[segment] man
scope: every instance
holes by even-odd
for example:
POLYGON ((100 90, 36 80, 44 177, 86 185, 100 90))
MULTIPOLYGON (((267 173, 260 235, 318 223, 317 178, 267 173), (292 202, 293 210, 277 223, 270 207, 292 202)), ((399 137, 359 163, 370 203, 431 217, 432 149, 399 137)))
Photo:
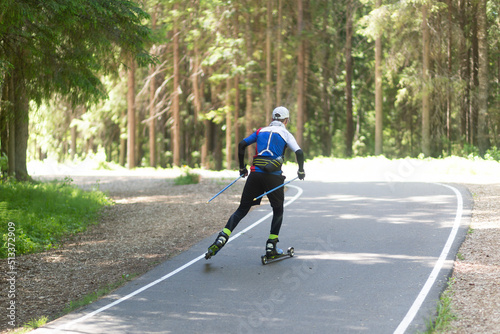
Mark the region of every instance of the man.
MULTIPOLYGON (((284 183, 285 178, 282 174, 281 168, 286 147, 295 152, 298 168, 298 176, 301 181, 306 177, 303 167, 304 161, 304 155, 293 135, 285 128, 289 121, 289 112, 287 108, 281 106, 274 109, 272 113, 273 120, 269 126, 259 129, 243 140, 238 144, 239 172, 241 176, 245 177, 249 174, 244 161, 246 147, 256 142, 256 155, 254 156, 250 174, 245 184, 238 209, 230 217, 225 227, 219 234, 214 242, 208 249, 206 260, 216 254, 227 242, 232 232, 249 211, 252 205, 259 205, 261 200, 253 200, 258 196, 284 183)), ((266 256, 272 256, 283 254, 282 250, 276 247, 279 233, 283 221, 284 205, 284 186, 272 192, 267 195, 273 210, 273 216, 269 238, 266 243, 266 256)))

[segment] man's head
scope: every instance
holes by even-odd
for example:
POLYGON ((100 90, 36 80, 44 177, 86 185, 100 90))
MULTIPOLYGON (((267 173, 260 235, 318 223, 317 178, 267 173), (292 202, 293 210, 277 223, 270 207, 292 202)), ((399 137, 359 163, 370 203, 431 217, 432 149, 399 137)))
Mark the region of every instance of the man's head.
POLYGON ((278 106, 280 107, 277 107, 273 110, 272 115, 273 120, 278 120, 284 123, 289 119, 289 113, 288 109, 282 106, 278 106))

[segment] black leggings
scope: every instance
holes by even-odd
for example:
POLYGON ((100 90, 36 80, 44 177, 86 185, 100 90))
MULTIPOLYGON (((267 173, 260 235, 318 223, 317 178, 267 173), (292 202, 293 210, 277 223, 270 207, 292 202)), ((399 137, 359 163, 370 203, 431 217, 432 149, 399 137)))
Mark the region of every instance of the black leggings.
MULTIPOLYGON (((263 193, 283 184, 285 177, 281 175, 275 175, 257 172, 252 172, 249 175, 245 184, 238 209, 230 217, 225 227, 231 231, 233 231, 241 220, 245 217, 253 205, 260 205, 261 199, 254 201, 253 199, 263 194, 263 193)), ((284 206, 284 186, 267 195, 273 210, 273 216, 270 233, 278 236, 283 220, 284 206)))

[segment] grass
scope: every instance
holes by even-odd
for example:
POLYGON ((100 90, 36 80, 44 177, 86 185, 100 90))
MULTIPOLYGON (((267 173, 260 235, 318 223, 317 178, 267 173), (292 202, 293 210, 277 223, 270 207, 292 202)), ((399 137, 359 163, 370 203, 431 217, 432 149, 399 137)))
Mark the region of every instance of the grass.
POLYGON ((0 251, 0 258, 6 258, 15 246, 15 256, 46 250, 56 247, 63 237, 85 230, 88 225, 95 223, 100 209, 104 206, 112 204, 110 200, 99 190, 88 192, 84 191, 71 184, 72 180, 67 178, 63 181, 44 183, 19 182, 11 180, 0 180, 0 233, 2 240, 0 251))
POLYGON ((181 185, 198 184, 200 180, 200 175, 195 173, 193 173, 188 169, 186 169, 183 174, 179 176, 174 179, 174 184, 177 185, 181 185))
POLYGON ((441 294, 440 299, 437 305, 437 315, 433 320, 429 320, 425 334, 431 334, 443 332, 450 328, 450 322, 456 318, 451 309, 452 299, 453 294, 452 291, 453 280, 451 278, 448 284, 448 288, 441 294))
POLYGON ((43 316, 38 319, 33 319, 27 322, 23 327, 29 330, 33 330, 43 326, 44 325, 48 322, 48 317, 44 316, 43 316))

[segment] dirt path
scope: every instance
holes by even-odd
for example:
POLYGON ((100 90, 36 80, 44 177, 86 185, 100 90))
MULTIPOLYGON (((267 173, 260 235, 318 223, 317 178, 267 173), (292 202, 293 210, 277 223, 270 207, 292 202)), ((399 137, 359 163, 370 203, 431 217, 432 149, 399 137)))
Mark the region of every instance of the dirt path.
MULTIPOLYGON (((19 259, 17 287, 17 325, 45 316, 51 319, 60 315, 67 304, 108 285, 128 277, 140 275, 160 263, 186 249, 200 240, 220 230, 229 216, 237 206, 244 181, 240 181, 207 206, 206 201, 231 180, 203 179, 199 185, 174 186, 172 180, 158 177, 73 177, 74 182, 88 188, 97 187, 108 192, 116 204, 104 210, 100 224, 89 227, 87 231, 67 240, 60 248, 43 253, 24 256, 19 259)), ((472 219, 472 232, 462 246, 453 277, 453 310, 457 317, 448 333, 496 333, 500 324, 500 184, 492 185, 469 185, 475 201, 472 219)), ((3 333, 8 332, 8 324, 3 320, 0 329, 3 333)), ((6 305, 6 295, 2 293, 0 297, 0 305, 6 305)), ((6 261, 1 261, 2 268, 6 268, 6 261)), ((7 288, 2 284, 2 291, 7 288)))

